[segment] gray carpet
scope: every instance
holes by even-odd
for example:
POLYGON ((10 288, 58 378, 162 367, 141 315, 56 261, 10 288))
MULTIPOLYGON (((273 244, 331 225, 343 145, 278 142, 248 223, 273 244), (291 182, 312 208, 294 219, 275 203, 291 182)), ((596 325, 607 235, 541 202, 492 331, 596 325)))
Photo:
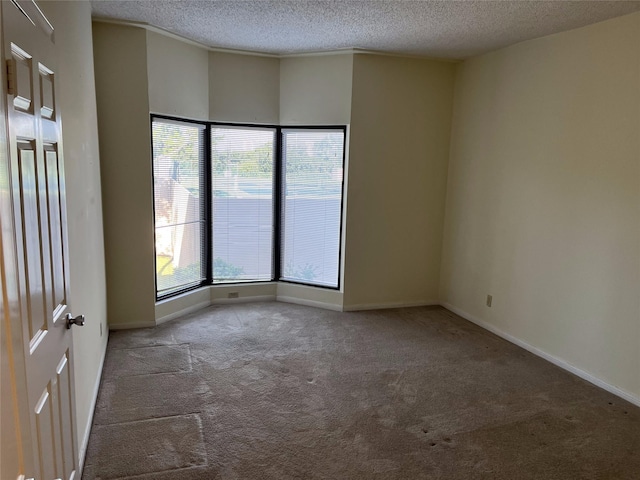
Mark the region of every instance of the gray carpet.
POLYGON ((483 479, 500 480, 640 479, 640 409, 491 334, 440 307, 341 313, 275 302, 212 307, 153 329, 112 332, 83 475, 84 480, 127 478, 167 480, 206 479, 483 479))

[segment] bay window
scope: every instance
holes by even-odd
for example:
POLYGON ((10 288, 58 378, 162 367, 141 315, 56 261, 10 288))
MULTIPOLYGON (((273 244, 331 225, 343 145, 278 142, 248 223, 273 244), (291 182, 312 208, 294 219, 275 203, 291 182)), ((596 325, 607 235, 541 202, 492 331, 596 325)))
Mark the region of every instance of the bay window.
POLYGON ((249 282, 282 281, 339 289, 345 127, 300 127, 254 126, 188 121, 153 115, 152 120, 152 135, 156 254, 156 298, 161 299, 204 285, 249 282))

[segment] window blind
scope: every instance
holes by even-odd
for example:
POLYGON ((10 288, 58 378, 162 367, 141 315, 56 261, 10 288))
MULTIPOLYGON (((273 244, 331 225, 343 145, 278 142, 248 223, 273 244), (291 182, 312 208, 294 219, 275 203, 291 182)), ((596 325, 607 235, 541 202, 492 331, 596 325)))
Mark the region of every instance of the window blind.
POLYGON ((274 172, 275 128, 250 128, 212 126, 211 131, 212 247, 213 283, 248 281, 267 281, 273 279, 274 195, 273 197, 274 172))
POLYGON ((335 288, 339 286, 339 268, 344 150, 344 130, 327 130, 292 128, 282 130, 282 185, 281 216, 281 279, 291 281, 335 288))
POLYGON ((154 188, 156 275, 156 292, 158 298, 202 283, 206 277, 203 261, 204 253, 204 214, 203 201, 204 181, 202 173, 204 169, 204 125, 154 118, 152 125, 152 141, 154 188))

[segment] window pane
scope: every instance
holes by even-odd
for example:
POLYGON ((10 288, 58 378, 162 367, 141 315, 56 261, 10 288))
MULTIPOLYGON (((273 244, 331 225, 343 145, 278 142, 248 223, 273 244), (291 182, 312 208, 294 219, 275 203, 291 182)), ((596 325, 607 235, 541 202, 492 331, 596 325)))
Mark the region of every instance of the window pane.
POLYGON ((275 130, 256 128, 212 127, 211 134, 212 166, 212 197, 213 283, 240 281, 273 280, 273 185, 275 130))
POLYGON ((199 284, 205 277, 202 261, 202 242, 204 219, 201 202, 202 183, 201 174, 204 157, 203 135, 204 126, 158 120, 154 120, 152 125, 156 255, 156 274, 157 296, 165 295, 190 286, 199 284))
POLYGON ((156 245, 164 248, 157 250, 156 257, 157 290, 159 296, 182 287, 199 283, 204 279, 201 270, 201 258, 200 239, 202 224, 198 222, 172 226, 156 227, 156 245))
POLYGON ((283 181, 281 279, 317 285, 334 287, 338 287, 343 166, 344 134, 342 130, 320 130, 286 129, 282 131, 283 139, 283 181))

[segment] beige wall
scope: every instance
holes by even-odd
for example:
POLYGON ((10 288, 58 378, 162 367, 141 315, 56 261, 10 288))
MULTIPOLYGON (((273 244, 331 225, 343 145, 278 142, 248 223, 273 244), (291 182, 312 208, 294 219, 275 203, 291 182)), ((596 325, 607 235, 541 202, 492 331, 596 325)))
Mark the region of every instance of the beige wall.
POLYGON ((480 321, 592 375, 640 399, 640 141, 640 13, 531 41, 466 61, 458 70, 448 189, 441 285, 441 300, 480 321), (485 307, 486 294, 493 294, 493 307, 485 307))
MULTIPOLYGON (((153 307, 153 236, 148 113, 152 111, 218 121, 278 124, 350 124, 351 134, 344 254, 344 295, 317 295, 296 287, 276 287, 275 294, 283 299, 292 296, 348 309, 443 302, 469 316, 574 365, 637 396, 640 387, 640 313, 640 251, 638 146, 638 14, 517 45, 466 62, 457 70, 454 132, 450 132, 455 66, 451 63, 363 54, 276 58, 215 52, 206 53, 206 94, 201 50, 136 28, 96 24, 96 46, 102 151, 110 322, 115 326, 153 324, 155 314, 168 319, 186 299, 153 307), (486 294, 495 296, 491 310, 484 306, 486 294), (174 86, 186 82, 190 87, 175 93, 174 86), (199 73, 192 78, 184 72, 192 67, 199 73)), ((211 300, 223 301, 226 290, 211 290, 211 300)), ((206 302, 206 293, 193 296, 206 302)))
POLYGON ((164 320, 192 307, 201 306, 208 292, 197 292, 155 305, 153 210, 149 112, 188 118, 251 123, 278 123, 279 101, 279 60, 274 58, 209 52, 204 49, 141 28, 98 22, 94 22, 94 45, 102 166, 109 319, 109 328, 132 328, 155 325, 157 319, 164 320))
POLYGON ((278 282, 276 291, 277 295, 275 299, 279 301, 299 304, 340 311, 343 309, 343 292, 337 290, 318 288, 303 285, 299 285, 283 282, 278 282))
MULTIPOLYGON (((280 60, 280 113, 279 122, 282 126, 301 125, 349 125, 351 118, 351 107, 353 54, 336 54, 305 57, 288 57, 280 60)), ((340 291, 282 283, 277 286, 277 300, 341 310, 343 305, 343 264, 341 263, 340 291)), ((345 202, 343 206, 343 233, 347 219, 345 202)), ((347 164, 349 155, 348 140, 345 154, 347 164)), ((345 175, 345 183, 349 180, 345 175)), ((344 252, 344 244, 340 249, 344 252)))
POLYGON ((153 325, 155 321, 155 307, 154 240, 149 105, 149 94, 147 78, 147 35, 145 29, 93 22, 97 102, 99 127, 106 261, 108 313, 110 326, 125 325, 153 325))
POLYGON ((147 67, 149 106, 150 112, 201 120, 208 120, 209 108, 208 59, 209 52, 205 49, 182 42, 154 32, 147 31, 147 67))
POLYGON ((279 94, 280 62, 278 58, 217 52, 209 52, 209 120, 224 122, 233 122, 267 124, 277 124, 279 117, 279 94))
POLYGON ((454 72, 454 64, 426 60, 370 55, 355 55, 354 60, 346 234, 344 304, 346 309, 363 308, 381 305, 404 305, 437 303, 441 247, 454 72))
POLYGON ((351 115, 351 103, 353 60, 353 54, 337 54, 306 57, 298 57, 284 58, 280 60, 280 112, 279 123, 284 126, 289 125, 345 125, 350 123, 351 115))
POLYGON ((75 315, 85 314, 86 325, 73 331, 74 364, 76 395, 77 431, 82 460, 92 420, 93 408, 108 336, 106 300, 105 260, 104 253, 100 169, 92 42, 91 9, 88 3, 58 2, 54 3, 46 2, 42 7, 56 28, 56 41, 59 53, 59 86, 58 96, 62 118, 66 189, 69 254, 70 307, 75 315))

